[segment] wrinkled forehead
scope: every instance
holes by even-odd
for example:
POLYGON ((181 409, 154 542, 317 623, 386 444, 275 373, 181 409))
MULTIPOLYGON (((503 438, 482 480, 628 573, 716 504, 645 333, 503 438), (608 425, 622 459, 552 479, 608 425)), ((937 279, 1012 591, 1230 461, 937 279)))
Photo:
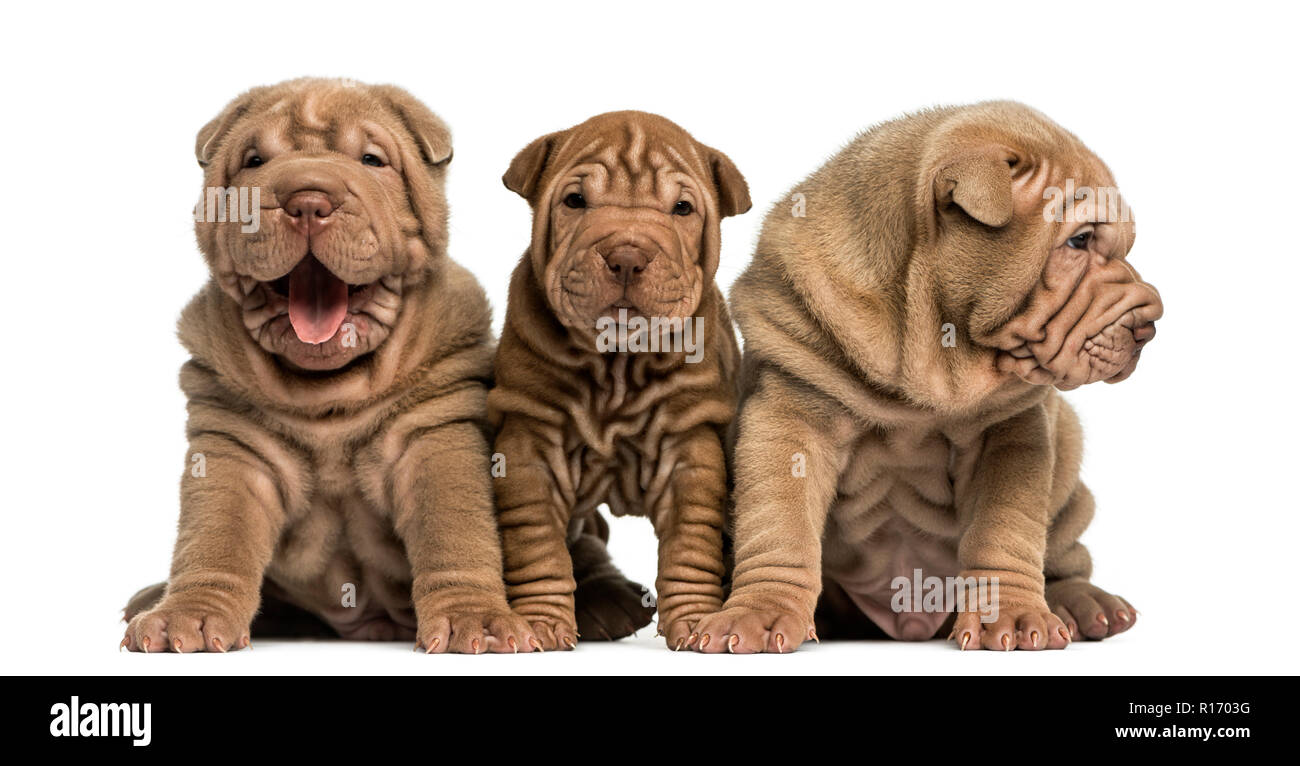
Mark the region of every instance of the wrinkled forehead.
POLYGON ((676 201, 685 193, 698 196, 707 192, 700 180, 704 163, 693 141, 682 132, 632 121, 575 128, 558 152, 557 171, 552 180, 557 191, 575 183, 580 183, 584 194, 594 197, 609 196, 611 202, 620 200, 657 205, 676 201))
POLYGON ((319 152, 344 148, 350 149, 363 142, 376 142, 393 150, 400 134, 399 127, 387 107, 358 87, 337 86, 333 88, 312 88, 270 95, 262 104, 256 105, 237 131, 235 146, 253 146, 264 151, 296 151, 319 152))
POLYGON ((1067 223, 1125 223, 1132 220, 1114 177, 1104 162, 1073 135, 1060 129, 1051 147, 1034 147, 1037 180, 1046 206, 1067 223))
POLYGON ((1133 213, 1108 169, 1100 160, 1086 151, 1082 154, 1066 157, 1049 165, 1048 184, 1043 192, 1044 215, 1055 222, 1056 239, 1068 236, 1082 226, 1091 224, 1104 241, 1113 241, 1124 253, 1132 246, 1136 233, 1133 213))

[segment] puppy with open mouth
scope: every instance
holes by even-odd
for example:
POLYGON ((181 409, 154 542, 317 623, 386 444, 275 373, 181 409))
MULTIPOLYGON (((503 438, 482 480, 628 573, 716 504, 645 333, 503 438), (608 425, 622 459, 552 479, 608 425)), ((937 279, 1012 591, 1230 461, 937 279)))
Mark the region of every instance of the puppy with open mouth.
POLYGON ((1083 440, 1078 419, 1058 392, 1096 381, 1118 382, 1132 374, 1162 312, 1161 296, 1127 262, 1136 230, 1108 168, 1074 136, 1031 108, 1008 101, 920 112, 868 130, 796 187, 798 209, 780 203, 767 217, 752 263, 733 286, 732 303, 744 340, 744 374, 734 459, 736 571, 725 609, 700 621, 698 649, 709 652, 786 652, 812 637, 880 637, 920 641, 948 632, 963 649, 1060 649, 1075 639, 1101 639, 1133 627, 1137 614, 1127 601, 1092 584, 1090 553, 1078 540, 1094 513, 1093 497, 1079 476, 1083 440), (945 583, 928 598, 898 598, 900 582, 945 583))
POLYGON ((327 633, 351 639, 414 639, 426 652, 518 651, 539 646, 527 624, 508 611, 491 496, 485 405, 492 355, 489 305, 475 278, 448 258, 444 179, 452 151, 448 129, 429 109, 400 89, 341 80, 302 79, 254 89, 236 99, 198 134, 196 152, 210 199, 257 200, 255 216, 199 215, 195 229, 212 278, 182 313, 178 335, 192 357, 181 370, 181 385, 188 398, 190 451, 182 481, 179 532, 169 580, 138 593, 127 606, 125 647, 138 651, 224 651, 247 646, 253 634, 327 633))
POLYGON ((722 529, 727 480, 722 438, 734 412, 738 350, 723 297, 713 281, 720 255, 720 220, 750 208, 747 184, 729 159, 660 116, 638 112, 614 112, 537 139, 517 155, 504 177, 505 185, 528 200, 533 211, 532 242, 514 272, 489 404, 503 471, 494 479, 511 607, 529 620, 545 648, 572 649, 579 639, 618 639, 647 624, 656 609, 648 591, 622 577, 604 550, 608 531, 596 508, 606 502, 613 513, 649 516, 659 540, 657 585, 659 628, 671 647, 684 647, 698 617, 721 606, 724 570, 722 529))

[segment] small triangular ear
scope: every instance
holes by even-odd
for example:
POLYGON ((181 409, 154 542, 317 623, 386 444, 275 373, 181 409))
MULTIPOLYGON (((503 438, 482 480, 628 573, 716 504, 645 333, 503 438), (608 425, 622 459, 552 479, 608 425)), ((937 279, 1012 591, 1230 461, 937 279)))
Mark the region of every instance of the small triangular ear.
POLYGON ((733 162, 723 153, 710 147, 700 145, 709 163, 718 197, 719 211, 722 218, 747 212, 752 206, 747 183, 743 176, 733 162))
POLYGON ((1003 146, 989 146, 958 155, 942 165, 935 177, 934 192, 937 207, 941 209, 954 204, 976 221, 994 228, 1003 227, 1011 221, 1014 205, 1012 185, 1012 167, 1020 160, 1015 153, 1003 146))
POLYGON ((533 141, 516 155, 502 178, 503 183, 507 188, 523 197, 532 204, 538 189, 539 182, 544 172, 551 152, 559 144, 563 131, 545 135, 533 141))
POLYGON ((426 164, 436 166, 451 162, 453 151, 450 131, 445 123, 424 104, 403 89, 392 85, 371 86, 371 91, 386 101, 397 115, 420 149, 421 158, 426 164))
POLYGON ((251 89, 237 97, 226 105, 220 114, 202 127, 196 136, 195 149, 196 159, 200 167, 206 168, 210 162, 216 147, 220 141, 243 115, 247 113, 252 103, 266 88, 260 87, 251 89))

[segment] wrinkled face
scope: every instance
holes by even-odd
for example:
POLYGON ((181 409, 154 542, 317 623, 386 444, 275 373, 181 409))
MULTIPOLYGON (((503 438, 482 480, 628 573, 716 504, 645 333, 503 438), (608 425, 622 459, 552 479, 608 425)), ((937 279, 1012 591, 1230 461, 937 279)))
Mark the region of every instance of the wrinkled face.
POLYGON ((716 271, 720 246, 720 218, 747 210, 750 206, 746 182, 726 156, 695 141, 680 127, 661 117, 637 111, 602 114, 576 127, 537 139, 517 156, 503 179, 508 187, 530 200, 534 211, 533 240, 529 253, 534 273, 555 316, 578 340, 594 341, 602 317, 618 321, 635 317, 684 319, 693 315, 716 271))
POLYGON ((1064 391, 1095 381, 1119 382, 1133 373, 1142 349, 1155 335, 1155 322, 1163 313, 1159 294, 1142 280, 1125 259, 1135 239, 1133 222, 1106 221, 1091 203, 1076 205, 1077 214, 1053 229, 1045 267, 1014 317, 988 339, 1003 351, 998 366, 1032 383, 1051 384, 1064 391))
POLYGON ((594 329, 600 316, 618 317, 620 308, 633 315, 686 318, 697 309, 707 277, 701 263, 707 190, 673 158, 670 148, 645 144, 638 146, 608 146, 571 166, 557 182, 546 214, 551 218, 547 245, 550 255, 542 282, 552 309, 566 326, 594 329))
POLYGON ((241 304, 245 327, 258 344, 293 369, 317 371, 338 369, 378 348, 391 331, 402 305, 403 288, 417 278, 444 237, 445 208, 440 174, 434 175, 424 161, 430 148, 408 130, 395 106, 365 86, 316 81, 275 86, 254 98, 244 112, 213 128, 217 132, 199 147, 201 163, 206 160, 205 186, 256 189, 261 209, 256 231, 246 231, 246 221, 196 221, 200 242, 222 288, 241 304))
MULTIPOLYGON (((963 262, 963 252, 1000 252, 998 262, 982 264, 965 280, 978 286, 966 301, 972 308, 971 334, 976 342, 998 350, 997 367, 1030 383, 1052 385, 1064 391, 1095 381, 1119 382, 1134 372, 1142 349, 1152 338, 1163 309, 1159 293, 1141 279, 1126 258, 1136 239, 1133 218, 1104 165, 1068 134, 1058 140, 1070 148, 1066 160, 1014 150, 997 157, 999 174, 1010 182, 1010 195, 1001 199, 1010 206, 1004 215, 997 212, 997 200, 966 199, 966 206, 985 220, 952 227, 944 244, 953 262, 963 262)), ((974 174, 986 182, 991 177, 981 171, 974 174)), ((962 195, 953 193, 959 207, 962 195)))

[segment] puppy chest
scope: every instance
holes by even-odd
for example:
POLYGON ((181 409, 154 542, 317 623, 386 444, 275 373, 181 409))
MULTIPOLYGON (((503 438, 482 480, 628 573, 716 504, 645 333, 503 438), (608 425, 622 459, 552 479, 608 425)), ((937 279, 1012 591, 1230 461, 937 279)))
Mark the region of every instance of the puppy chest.
POLYGON ((891 516, 897 516, 920 529, 932 534, 948 535, 956 534, 953 476, 961 459, 960 450, 938 429, 901 429, 890 431, 872 431, 855 444, 841 474, 832 516, 849 539, 863 543, 891 516))
POLYGON ((616 436, 606 443, 592 443, 575 432, 570 436, 566 461, 569 472, 568 480, 575 489, 573 506, 576 513, 594 509, 605 502, 614 516, 633 515, 652 515, 657 508, 671 501, 671 478, 681 461, 678 436, 671 434, 654 435, 638 430, 625 435, 616 436))
POLYGON ((268 575, 302 602, 324 610, 339 606, 346 595, 351 594, 362 603, 380 606, 376 602, 394 601, 393 608, 405 607, 409 599, 410 572, 404 549, 387 515, 377 513, 359 495, 335 496, 316 494, 309 507, 292 519, 281 533, 268 575), (391 600, 385 594, 396 594, 391 600))

